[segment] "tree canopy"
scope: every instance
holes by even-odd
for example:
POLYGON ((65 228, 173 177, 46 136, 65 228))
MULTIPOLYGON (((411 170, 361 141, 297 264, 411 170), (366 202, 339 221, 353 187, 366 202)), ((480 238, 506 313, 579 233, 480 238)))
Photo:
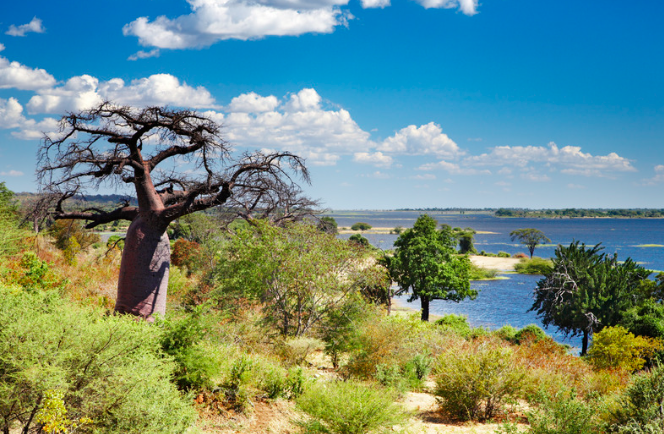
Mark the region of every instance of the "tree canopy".
POLYGON ((510 233, 510 237, 513 242, 517 240, 522 244, 526 245, 529 251, 531 259, 533 257, 534 251, 537 245, 551 242, 551 240, 545 236, 543 232, 537 229, 531 228, 524 228, 515 230, 510 233))
POLYGON ((601 252, 600 245, 589 247, 576 241, 567 247, 557 246, 551 272, 547 274, 539 281, 535 290, 535 299, 530 310, 536 312, 545 326, 554 325, 567 335, 583 335, 582 354, 586 354, 589 336, 605 327, 619 324, 624 314, 637 303, 644 284, 651 272, 645 269, 628 258, 623 262, 619 262, 616 255, 609 256, 601 252))
POLYGON ((469 274, 470 270, 470 262, 467 256, 458 256, 455 249, 456 241, 449 226, 443 226, 441 230, 437 230, 437 221, 428 215, 421 215, 414 224, 413 228, 406 230, 396 239, 394 256, 386 258, 386 263, 392 278, 399 286, 401 292, 412 291, 409 301, 420 299, 422 308, 422 321, 429 321, 429 305, 431 300, 440 299, 458 301, 468 298, 474 299, 477 295, 477 291, 470 288, 469 274))

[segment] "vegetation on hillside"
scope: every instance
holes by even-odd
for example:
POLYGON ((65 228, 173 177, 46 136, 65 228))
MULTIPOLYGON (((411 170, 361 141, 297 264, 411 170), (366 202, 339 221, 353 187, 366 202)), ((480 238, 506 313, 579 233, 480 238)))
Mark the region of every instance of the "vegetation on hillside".
MULTIPOLYGON (((390 313, 390 258, 400 261, 398 270, 415 272, 415 261, 397 251, 393 256, 338 239, 317 224, 296 224, 279 228, 262 221, 232 225, 222 232, 210 214, 182 219, 170 227, 173 238, 168 310, 152 324, 112 313, 122 246, 80 242, 77 250, 68 252, 63 232, 82 239, 88 234, 82 228, 54 229, 37 235, 22 228, 14 196, 0 184, 0 421, 1 432, 100 433, 268 432, 266 427, 281 433, 380 433, 386 430, 412 432, 415 421, 401 403, 413 390, 440 398, 437 410, 447 420, 505 421, 502 432, 559 433, 661 432, 664 422, 660 409, 664 393, 657 358, 662 351, 664 320, 662 279, 642 280, 643 271, 630 261, 620 262, 591 248, 571 247, 588 261, 576 260, 576 287, 558 286, 567 294, 597 295, 594 306, 563 295, 560 310, 592 314, 599 320, 587 357, 576 357, 534 325, 518 329, 508 326, 494 331, 472 327, 464 317, 453 315, 425 323, 416 315, 390 313), (280 429, 267 417, 287 408, 280 429), (614 296, 634 301, 615 303, 614 296), (629 285, 617 284, 632 275, 629 285)), ((405 229, 399 248, 432 253, 439 247, 449 261, 460 260, 453 233, 433 227, 432 240, 415 237, 430 229, 425 220, 416 234, 405 229)), ((560 263, 573 253, 562 251, 555 261, 543 291, 560 282, 560 263)), ((444 278, 435 288, 452 288, 444 278)), ((549 313, 557 319, 556 304, 549 313)))

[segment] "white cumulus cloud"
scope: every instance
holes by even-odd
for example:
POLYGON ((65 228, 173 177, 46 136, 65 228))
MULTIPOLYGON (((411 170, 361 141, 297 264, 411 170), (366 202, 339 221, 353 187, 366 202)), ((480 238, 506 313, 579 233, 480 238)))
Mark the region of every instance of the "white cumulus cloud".
POLYGON ((73 77, 62 86, 38 91, 37 95, 33 96, 27 104, 29 113, 63 113, 67 111, 78 111, 88 109, 106 100, 121 104, 139 106, 162 105, 170 105, 183 107, 200 108, 215 107, 214 99, 209 92, 201 86, 195 88, 180 82, 177 78, 169 74, 156 74, 149 77, 131 81, 128 86, 122 79, 116 78, 107 81, 101 82, 96 78, 88 75, 73 77))
POLYGON ((541 146, 513 146, 501 146, 493 148, 489 153, 464 158, 464 164, 472 166, 514 166, 529 170, 531 165, 535 163, 550 168, 560 170, 561 173, 588 176, 594 176, 613 177, 616 172, 632 172, 636 171, 629 160, 613 152, 606 155, 595 156, 589 153, 582 152, 580 147, 574 146, 567 146, 560 148, 552 141, 547 147, 541 146))
POLYGON ((395 135, 384 140, 377 148, 379 151, 410 155, 434 155, 440 158, 454 158, 464 153, 454 141, 449 138, 446 134, 442 133, 442 128, 431 121, 430 123, 418 127, 411 125, 398 131, 395 135))
POLYGON ((293 36, 309 33, 331 33, 337 25, 345 25, 348 15, 342 12, 336 5, 347 4, 348 0, 334 0, 313 2, 278 0, 257 1, 225 0, 189 0, 193 13, 172 19, 162 16, 152 21, 145 17, 141 17, 123 27, 123 34, 137 36, 141 45, 162 48, 177 49, 208 46, 217 41, 231 39, 249 40, 270 36, 293 36))
POLYGON ((380 167, 390 167, 393 163, 393 159, 391 156, 385 155, 381 152, 376 152, 372 154, 368 152, 356 152, 353 159, 356 162, 366 164, 371 164, 380 167))
MULTIPOLYGON (((369 140, 370 134, 362 130, 345 109, 325 107, 319 94, 313 89, 303 89, 280 100, 273 96, 263 96, 253 93, 243 94, 233 99, 226 109, 226 113, 211 111, 204 113, 219 123, 223 123, 226 139, 239 146, 261 148, 266 147, 291 151, 306 158, 311 165, 334 166, 343 155, 353 155, 357 152, 368 152, 376 145, 369 140)), ((391 157, 383 156, 381 160, 385 162, 391 157)))
POLYGON ((23 65, 18 62, 11 62, 4 57, 0 57, 0 89, 14 88, 22 90, 37 90, 51 87, 56 84, 55 78, 43 69, 31 68, 23 65))
POLYGON ((25 119, 22 113, 23 112, 23 108, 19 102, 14 98, 10 98, 7 100, 0 98, 0 129, 7 129, 16 128, 20 126, 24 123, 25 119))
POLYGON ((447 9, 458 8, 463 14, 471 16, 477 14, 478 0, 415 0, 420 4, 427 9, 432 8, 442 8, 447 9))
POLYGON ((159 57, 160 53, 160 49, 156 48, 149 51, 147 51, 141 50, 134 54, 128 57, 128 60, 133 61, 137 61, 135 60, 150 58, 155 57, 159 57))
POLYGON ((444 160, 433 163, 427 163, 422 165, 417 168, 417 170, 428 171, 438 170, 442 170, 446 171, 451 174, 464 175, 491 175, 491 171, 486 169, 482 170, 475 169, 473 168, 463 167, 456 163, 452 163, 444 160))
POLYGON ((228 110, 232 112, 245 113, 258 113, 272 111, 278 106, 279 102, 275 96, 262 97, 254 92, 250 92, 239 96, 232 99, 229 105, 228 110))
POLYGON ((11 25, 6 33, 7 35, 14 36, 23 37, 27 33, 31 32, 38 33, 44 33, 45 29, 42 24, 42 20, 37 18, 38 17, 34 17, 29 23, 17 26, 15 25, 11 25))
POLYGON ((24 174, 23 172, 15 170, 10 170, 7 172, 4 171, 0 172, 0 176, 17 177, 23 176, 24 174))
MULTIPOLYGON (((123 34, 138 37, 140 45, 168 49, 183 49, 208 46, 219 41, 231 39, 247 40, 258 39, 269 36, 295 36, 310 33, 331 33, 339 26, 346 26, 353 17, 347 7, 350 0, 188 0, 192 13, 173 18, 159 16, 152 21, 147 17, 140 17, 124 26, 123 34)), ((477 12, 478 0, 416 0, 426 8, 456 8, 466 15, 473 15, 477 12)), ((390 6, 390 0, 361 0, 362 8, 384 8, 390 6)))

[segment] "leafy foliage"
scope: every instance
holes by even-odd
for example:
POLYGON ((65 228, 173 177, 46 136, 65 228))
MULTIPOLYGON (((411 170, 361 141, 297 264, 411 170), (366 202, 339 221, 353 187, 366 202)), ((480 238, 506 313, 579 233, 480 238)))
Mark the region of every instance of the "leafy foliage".
POLYGON ((613 368, 624 369, 631 372, 641 369, 644 365, 647 359, 651 358, 655 352, 662 349, 662 340, 634 335, 620 326, 607 327, 594 335, 593 342, 588 354, 591 363, 596 367, 600 369, 609 369, 613 368))
POLYGON ((50 391, 62 391, 50 397, 54 412, 59 407, 52 417, 43 412, 44 422, 64 423, 64 417, 71 421, 82 421, 84 417, 95 422, 89 428, 100 433, 146 433, 183 432, 193 421, 193 410, 169 380, 174 364, 159 352, 159 330, 146 323, 119 316, 104 317, 100 311, 80 308, 67 304, 52 293, 18 291, 0 288, 0 410, 0 418, 7 433, 10 427, 23 426, 27 430, 35 427, 29 416, 42 409, 42 401, 50 391))
POLYGON ((618 403, 609 416, 608 431, 613 433, 638 434, 661 433, 664 429, 664 415, 662 411, 662 402, 664 402, 664 367, 658 366, 650 372, 646 372, 636 376, 620 398, 618 403))
POLYGON ((53 224, 49 230, 49 232, 54 239, 56 247, 63 251, 67 249, 71 242, 70 239, 75 237, 75 241, 80 245, 80 249, 85 249, 93 244, 101 241, 99 235, 91 231, 85 229, 80 221, 67 219, 58 220, 53 224))
POLYGON ((336 221, 334 217, 328 216, 322 216, 319 220, 317 227, 319 230, 327 233, 335 236, 338 232, 338 226, 336 221))
POLYGON ((299 336, 305 334, 324 321, 331 312, 343 305, 348 297, 357 291, 361 270, 357 267, 362 253, 350 244, 317 230, 313 225, 297 224, 284 229, 274 227, 262 222, 257 222, 255 227, 239 231, 230 241, 214 271, 215 292, 218 297, 228 293, 234 293, 251 299, 264 301, 263 308, 266 321, 284 336, 299 336))
POLYGON ((618 262, 616 255, 609 257, 603 254, 599 245, 588 248, 577 241, 568 247, 557 246, 551 272, 546 274, 543 279, 539 281, 535 290, 535 299, 530 310, 537 312, 545 326, 554 325, 567 334, 574 335, 583 334, 582 355, 586 352, 589 335, 604 327, 618 324, 624 312, 633 307, 642 284, 646 280, 650 273, 629 258, 624 262, 618 262))
POLYGON ((510 237, 512 241, 518 240, 522 244, 528 247, 531 259, 537 245, 552 242, 549 238, 545 236, 543 232, 537 229, 532 228, 516 229, 510 233, 510 237))
POLYGON ((442 299, 456 301, 460 301, 466 298, 475 298, 477 294, 476 290, 470 288, 469 274, 470 262, 466 256, 458 257, 454 248, 456 243, 449 226, 444 226, 440 231, 436 231, 437 221, 428 215, 421 215, 415 223, 414 227, 403 232, 395 242, 395 252, 393 257, 388 259, 387 264, 392 279, 397 282, 402 292, 412 291, 409 302, 419 298, 422 304, 422 320, 428 320, 429 314, 429 302, 434 299, 442 299))
POLYGON ((346 434, 360 434, 373 433, 403 421, 405 417, 403 410, 394 402, 396 396, 388 390, 367 386, 361 383, 347 381, 339 382, 317 383, 308 388, 301 397, 297 399, 298 406, 311 417, 310 421, 303 423, 307 433, 346 434))
POLYGON ((363 231, 371 229, 372 227, 370 224, 362 222, 357 222, 351 226, 351 230, 356 231, 363 231))
POLYGON ((522 274, 541 275, 545 275, 551 273, 552 269, 552 264, 551 260, 536 257, 528 259, 523 258, 516 264, 514 268, 516 272, 522 274))
POLYGON ((600 430, 594 417, 597 413, 595 406, 578 398, 573 390, 561 390, 552 397, 542 393, 538 398, 540 406, 536 409, 528 412, 528 420, 530 424, 529 434, 595 434, 600 430))
POLYGON ((525 371, 515 364, 512 349, 494 345, 488 342, 483 345, 468 345, 451 349, 440 356, 436 370, 436 388, 435 393, 443 399, 441 406, 450 415, 461 420, 488 420, 501 411, 503 405, 506 400, 513 400, 521 396, 525 375, 525 371))

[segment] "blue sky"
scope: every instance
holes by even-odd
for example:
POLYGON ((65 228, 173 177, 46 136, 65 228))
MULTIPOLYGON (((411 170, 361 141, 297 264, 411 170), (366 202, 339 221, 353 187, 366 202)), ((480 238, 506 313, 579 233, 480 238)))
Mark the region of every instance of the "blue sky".
POLYGON ((313 184, 305 190, 328 207, 338 209, 384 209, 406 207, 664 207, 664 87, 664 2, 623 1, 427 0, 169 0, 95 2, 73 1, 65 2, 32 1, 5 5, 0 16, 0 180, 16 191, 37 191, 34 174, 41 135, 57 129, 57 119, 68 111, 84 110, 105 99, 128 105, 164 105, 196 108, 222 123, 226 138, 238 149, 288 150, 306 158, 313 184))

